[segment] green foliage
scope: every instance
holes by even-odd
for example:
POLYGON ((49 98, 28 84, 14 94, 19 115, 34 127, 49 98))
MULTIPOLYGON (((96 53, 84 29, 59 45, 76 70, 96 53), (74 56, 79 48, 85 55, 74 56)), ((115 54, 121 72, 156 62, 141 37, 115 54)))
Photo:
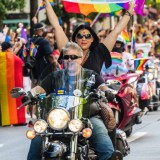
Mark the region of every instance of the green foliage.
POLYGON ((14 10, 18 9, 22 11, 25 5, 25 0, 1 0, 0 5, 2 5, 8 10, 14 10))
POLYGON ((5 16, 7 13, 7 11, 14 10, 18 9, 22 12, 25 6, 25 0, 0 0, 0 29, 2 29, 2 21, 5 17, 5 16))
POLYGON ((25 0, 1 0, 0 3, 0 20, 3 20, 5 17, 5 13, 6 15, 7 11, 19 9, 21 11, 24 9, 25 5, 25 0))
POLYGON ((5 7, 1 2, 0 4, 0 19, 3 19, 7 11, 5 7))
POLYGON ((146 4, 155 8, 159 11, 160 11, 160 1, 158 0, 146 0, 146 4))

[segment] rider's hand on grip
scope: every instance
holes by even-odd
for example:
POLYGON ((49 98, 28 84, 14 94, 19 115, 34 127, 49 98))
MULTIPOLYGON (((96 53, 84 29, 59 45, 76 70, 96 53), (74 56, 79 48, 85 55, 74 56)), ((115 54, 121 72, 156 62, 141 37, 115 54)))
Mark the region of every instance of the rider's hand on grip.
POLYGON ((106 92, 105 90, 105 95, 108 101, 114 101, 116 98, 114 94, 107 90, 106 92))
POLYGON ((29 105, 30 104, 35 105, 36 103, 36 97, 35 99, 29 90, 27 93, 27 95, 25 95, 22 99, 22 103, 27 103, 27 101, 29 105))
POLYGON ((26 103, 30 101, 31 103, 31 99, 26 95, 22 98, 21 102, 22 100, 22 103, 26 103))

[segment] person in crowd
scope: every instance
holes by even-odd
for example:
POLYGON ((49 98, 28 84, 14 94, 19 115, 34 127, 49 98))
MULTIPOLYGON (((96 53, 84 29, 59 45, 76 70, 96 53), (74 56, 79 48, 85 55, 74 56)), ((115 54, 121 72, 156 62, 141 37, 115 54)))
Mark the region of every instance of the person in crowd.
POLYGON ((4 43, 3 41, 1 45, 2 51, 3 52, 13 52, 13 50, 12 45, 8 42, 4 41, 4 43))
MULTIPOLYGON (((125 13, 123 17, 121 18, 119 22, 115 27, 113 31, 109 33, 102 43, 99 43, 99 40, 97 35, 93 30, 92 28, 86 25, 81 25, 77 27, 73 33, 72 37, 72 41, 75 42, 82 48, 83 52, 83 60, 81 65, 85 68, 91 69, 98 73, 100 73, 103 63, 104 61, 107 69, 111 64, 111 59, 110 52, 112 49, 116 41, 117 37, 120 33, 126 26, 130 19, 134 13, 135 2, 130 2, 130 4, 129 8, 125 13)), ((49 0, 44 0, 48 17, 51 24, 55 30, 55 36, 58 48, 61 51, 64 46, 68 41, 68 39, 62 28, 59 23, 58 19, 49 2, 49 0)))
POLYGON ((33 84, 36 85, 38 82, 39 77, 41 74, 41 73, 46 66, 49 65, 48 57, 52 54, 53 50, 48 40, 43 37, 42 38, 44 31, 44 27, 42 23, 36 23, 34 26, 34 33, 35 35, 31 38, 31 42, 32 42, 38 47, 37 50, 36 56, 35 59, 36 63, 35 61, 35 66, 32 70, 32 75, 31 79, 33 84))
MULTIPOLYGON (((36 53, 35 59, 35 63, 34 67, 30 70, 30 74, 32 85, 31 87, 35 87, 34 86, 39 83, 38 82, 41 76, 42 79, 43 77, 41 75, 43 71, 44 71, 46 67, 50 65, 49 58, 50 55, 52 54, 53 50, 49 42, 46 38, 43 37, 44 31, 44 27, 42 23, 35 23, 34 26, 34 34, 32 38, 30 40, 26 45, 26 48, 30 48, 30 44, 33 43, 37 50, 36 53)), ((32 119, 36 119, 36 106, 32 106, 32 109, 30 109, 32 119)), ((31 122, 30 120, 29 125, 32 126, 32 121, 31 122)))
POLYGON ((53 29, 49 32, 45 32, 43 36, 47 39, 48 39, 48 40, 53 48, 53 53, 51 55, 50 59, 51 59, 57 60, 57 64, 60 66, 58 68, 62 69, 60 68, 62 68, 60 64, 58 62, 58 58, 59 60, 60 53, 57 47, 56 40, 54 34, 54 30, 53 29))
POLYGON ((50 32, 52 31, 49 32, 45 32, 43 35, 49 42, 52 47, 55 48, 56 41, 54 36, 54 32, 50 32))
MULTIPOLYGON (((36 96, 36 94, 43 93, 49 94, 55 92, 55 90, 61 88, 62 82, 65 89, 66 94, 73 94, 73 90, 76 89, 77 86, 81 86, 82 89, 85 89, 86 83, 88 78, 93 74, 95 75, 95 83, 93 87, 92 85, 92 89, 99 89, 103 91, 104 91, 108 90, 102 78, 95 72, 91 70, 87 69, 84 68, 80 65, 83 60, 83 52, 80 46, 77 44, 73 42, 68 42, 63 49, 63 60, 65 68, 65 69, 49 74, 42 82, 41 84, 31 89, 31 93, 32 97, 36 96), (78 76, 80 78, 76 80, 73 78, 78 76), (85 78, 80 76, 85 74, 85 78), (59 81, 57 83, 57 79, 58 77, 59 81), (68 80, 65 79, 69 76, 68 80), (62 76, 64 75, 69 75, 67 76, 62 76), (83 82, 82 80, 81 78, 83 78, 83 82)), ((112 144, 112 142, 108 134, 108 131, 105 126, 101 118, 97 118, 97 116, 94 116, 90 118, 90 119, 93 126, 93 133, 90 139, 91 144, 93 145, 99 157, 99 160, 114 160, 116 159, 121 160, 122 156, 120 152, 114 152, 114 148, 112 144)), ((30 148, 27 160, 40 160, 41 158, 41 151, 40 153, 41 147, 41 138, 37 136, 37 137, 33 139, 30 148)), ((84 90, 82 90, 82 94, 84 94, 84 90)))
MULTIPOLYGON (((18 37, 17 40, 17 42, 13 45, 13 49, 14 53, 15 54, 21 58, 24 63, 24 58, 23 52, 26 50, 26 40, 23 38, 18 37)), ((28 69, 25 65, 25 63, 23 66, 23 87, 25 92, 29 91, 31 88, 31 84, 30 73, 30 69, 28 69)), ((30 110, 32 109, 32 105, 27 105, 25 108, 26 114, 26 118, 30 118, 31 117, 30 113, 31 115, 30 110)), ((31 121, 28 125, 30 128, 30 125, 31 121)))

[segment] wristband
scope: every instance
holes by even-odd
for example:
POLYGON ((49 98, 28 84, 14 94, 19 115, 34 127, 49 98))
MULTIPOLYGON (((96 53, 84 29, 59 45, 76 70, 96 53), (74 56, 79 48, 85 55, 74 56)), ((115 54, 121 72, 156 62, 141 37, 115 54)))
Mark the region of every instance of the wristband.
POLYGON ((133 16, 127 9, 125 12, 125 15, 127 15, 131 17, 133 16))

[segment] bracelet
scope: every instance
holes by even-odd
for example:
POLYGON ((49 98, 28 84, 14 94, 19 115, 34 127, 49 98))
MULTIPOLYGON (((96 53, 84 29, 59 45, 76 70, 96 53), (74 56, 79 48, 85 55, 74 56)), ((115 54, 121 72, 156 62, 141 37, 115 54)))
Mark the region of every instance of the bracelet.
POLYGON ((131 17, 133 16, 127 9, 125 12, 125 15, 127 15, 131 17))

